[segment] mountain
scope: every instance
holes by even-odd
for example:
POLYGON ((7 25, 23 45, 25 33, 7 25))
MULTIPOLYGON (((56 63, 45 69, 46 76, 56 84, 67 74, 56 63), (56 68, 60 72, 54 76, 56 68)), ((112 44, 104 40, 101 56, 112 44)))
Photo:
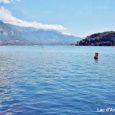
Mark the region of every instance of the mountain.
POLYGON ((47 30, 39 29, 24 27, 15 26, 10 24, 5 23, 1 21, 0 22, 0 45, 67 45, 72 43, 75 42, 75 41, 80 39, 81 38, 71 35, 67 35, 57 31, 51 30, 47 30))
POLYGON ((85 46, 115 46, 115 31, 108 31, 106 32, 100 33, 96 33, 86 37, 85 39, 81 40, 74 45, 85 46))

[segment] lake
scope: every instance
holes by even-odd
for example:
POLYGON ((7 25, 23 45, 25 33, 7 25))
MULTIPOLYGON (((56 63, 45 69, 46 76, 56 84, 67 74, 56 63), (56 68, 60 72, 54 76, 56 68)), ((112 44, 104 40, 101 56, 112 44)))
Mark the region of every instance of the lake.
POLYGON ((83 47, 77 46, 0 46, 0 115, 115 115, 115 47, 87 47, 81 46, 83 47), (99 60, 94 60, 93 57, 95 52, 99 52, 99 60))

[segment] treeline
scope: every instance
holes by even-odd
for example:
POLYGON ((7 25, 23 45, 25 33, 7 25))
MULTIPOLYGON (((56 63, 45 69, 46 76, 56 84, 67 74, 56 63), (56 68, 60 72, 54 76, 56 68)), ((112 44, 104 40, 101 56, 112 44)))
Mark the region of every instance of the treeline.
POLYGON ((115 46, 115 31, 108 31, 110 32, 106 32, 93 34, 89 36, 88 36, 84 39, 76 43, 75 45, 82 46, 115 46))

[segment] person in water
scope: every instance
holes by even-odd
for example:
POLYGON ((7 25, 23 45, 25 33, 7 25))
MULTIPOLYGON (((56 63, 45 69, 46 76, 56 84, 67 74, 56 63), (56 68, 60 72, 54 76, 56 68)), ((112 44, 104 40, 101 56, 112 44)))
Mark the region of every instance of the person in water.
POLYGON ((96 52, 94 58, 96 60, 98 60, 99 56, 99 54, 100 53, 96 52))

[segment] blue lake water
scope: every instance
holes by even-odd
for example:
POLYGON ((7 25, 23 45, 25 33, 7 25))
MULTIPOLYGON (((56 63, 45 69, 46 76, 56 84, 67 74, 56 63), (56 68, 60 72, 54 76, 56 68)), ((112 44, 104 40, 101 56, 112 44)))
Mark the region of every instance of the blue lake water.
POLYGON ((105 109, 107 108, 111 108, 115 109, 115 47, 88 47, 66 46, 1 46, 0 49, 0 115, 115 115, 115 111, 107 112, 102 112, 96 111, 101 108, 105 109), (94 54, 97 50, 99 53, 99 60, 95 61, 93 58, 94 54))

